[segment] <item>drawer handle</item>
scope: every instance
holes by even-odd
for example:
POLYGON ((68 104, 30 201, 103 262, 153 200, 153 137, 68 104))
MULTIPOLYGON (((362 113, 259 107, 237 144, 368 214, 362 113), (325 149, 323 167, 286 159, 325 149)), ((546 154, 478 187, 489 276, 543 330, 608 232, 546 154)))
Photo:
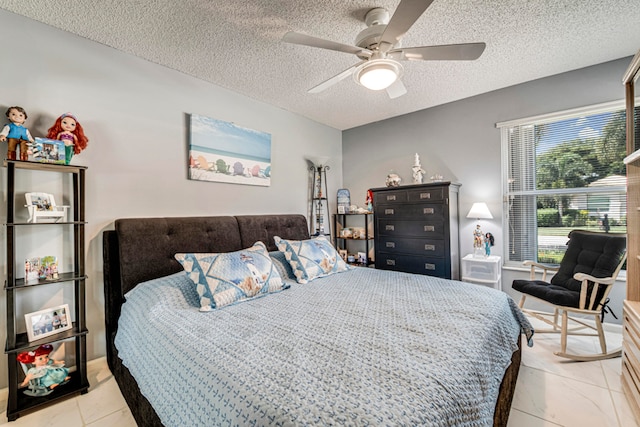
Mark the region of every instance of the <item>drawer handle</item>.
POLYGON ((436 265, 435 264, 427 263, 425 265, 425 269, 428 270, 434 270, 436 269, 436 265))
POLYGON ((395 201, 396 199, 396 195, 387 195, 386 198, 387 201, 395 201))
POLYGON ((385 209, 385 215, 394 215, 394 209, 385 209))
POLYGON ((425 225, 424 227, 424 231, 427 232, 431 232, 435 231, 435 226, 431 225, 425 225))
POLYGON ((423 214, 427 215, 428 214, 434 214, 434 208, 424 208, 423 210, 423 214))
POLYGON ((395 266, 395 260, 391 259, 387 259, 386 262, 387 265, 395 266))
POLYGON ((429 244, 425 244, 424 246, 424 250, 427 251, 435 251, 435 245, 429 244))
POLYGON ((385 228, 386 231, 394 231, 395 228, 394 225, 386 225, 385 228))
POLYGON ((393 242, 386 242, 386 247, 389 248, 395 248, 395 243, 393 242))
POLYGON ((430 199, 430 193, 426 192, 428 193, 420 193, 420 199, 430 199))

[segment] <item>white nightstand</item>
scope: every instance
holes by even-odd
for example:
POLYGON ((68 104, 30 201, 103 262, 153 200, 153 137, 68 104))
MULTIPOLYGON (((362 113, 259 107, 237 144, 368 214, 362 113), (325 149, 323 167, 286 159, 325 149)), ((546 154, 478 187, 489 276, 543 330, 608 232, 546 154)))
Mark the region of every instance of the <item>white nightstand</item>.
POLYGON ((501 270, 502 264, 500 256, 492 255, 487 257, 479 258, 474 257, 472 253, 462 258, 462 281, 489 286, 490 286, 501 291, 501 270))

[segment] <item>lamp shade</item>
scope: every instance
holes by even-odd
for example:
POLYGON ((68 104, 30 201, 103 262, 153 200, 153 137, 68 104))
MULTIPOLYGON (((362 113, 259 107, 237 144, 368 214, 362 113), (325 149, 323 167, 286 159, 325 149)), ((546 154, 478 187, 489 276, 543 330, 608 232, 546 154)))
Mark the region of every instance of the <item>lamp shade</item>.
POLYGON ((492 219, 493 217, 491 213, 488 208, 487 204, 483 202, 477 202, 473 204, 471 209, 467 215, 467 218, 486 219, 492 219))

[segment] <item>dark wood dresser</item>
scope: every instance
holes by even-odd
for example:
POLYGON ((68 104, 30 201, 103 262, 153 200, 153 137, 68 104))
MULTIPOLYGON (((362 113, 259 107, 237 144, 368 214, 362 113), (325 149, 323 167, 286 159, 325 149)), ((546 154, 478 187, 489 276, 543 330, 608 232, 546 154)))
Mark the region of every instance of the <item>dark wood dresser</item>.
POLYGON ((373 188, 375 255, 375 268, 422 274, 452 279, 459 279, 458 195, 460 185, 447 182, 379 188, 373 188))

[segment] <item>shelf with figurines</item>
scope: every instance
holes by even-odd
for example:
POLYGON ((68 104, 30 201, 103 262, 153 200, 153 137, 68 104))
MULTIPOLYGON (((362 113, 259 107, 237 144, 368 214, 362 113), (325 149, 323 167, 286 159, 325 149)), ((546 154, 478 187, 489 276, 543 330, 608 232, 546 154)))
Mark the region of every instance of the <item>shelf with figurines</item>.
POLYGON ((18 385, 17 402, 19 407, 26 411, 38 408, 39 406, 46 405, 74 394, 83 386, 83 379, 79 372, 73 367, 67 367, 66 356, 67 344, 73 345, 72 341, 38 344, 32 348, 18 354, 16 358, 21 368, 18 377, 18 385))
MULTIPOLYGON (((33 137, 25 125, 27 114, 23 107, 12 106, 5 113, 10 122, 0 130, 0 142, 7 142, 6 170, 6 273, 5 290, 7 306, 6 315, 6 339, 5 352, 8 357, 8 387, 6 416, 10 422, 24 414, 69 396, 88 393, 86 337, 88 333, 86 326, 85 221, 85 176, 87 167, 70 164, 72 157, 87 148, 88 140, 76 116, 67 112, 59 116, 45 135, 33 137), (64 249, 65 271, 59 272, 56 256, 17 260, 18 247, 23 251, 25 242, 34 241, 34 235, 47 236, 50 230, 40 228, 41 227, 63 226, 54 233, 64 249), (30 300, 36 311, 26 313, 19 301, 24 299, 26 288, 37 286, 72 287, 72 293, 63 292, 72 302, 51 307, 46 303, 30 300), (57 185, 61 194, 57 201, 66 201, 64 195, 68 196, 69 204, 57 204, 53 194, 37 189, 20 194, 15 191, 36 182, 40 182, 49 187, 57 185), (54 344, 64 349, 67 360, 73 363, 73 368, 67 370, 59 359, 49 359, 49 355, 56 350, 54 344), (44 181, 34 174, 44 173, 63 174, 44 181), (23 226, 37 226, 36 230, 23 226), (70 305, 74 313, 69 312, 70 305)), ((36 249, 27 243, 26 252, 36 249)))
POLYGON ((25 260, 25 274, 24 278, 15 279, 13 286, 7 282, 7 288, 18 288, 73 281, 87 278, 87 276, 78 274, 74 272, 58 272, 58 262, 56 256, 46 256, 44 257, 33 257, 25 260))

